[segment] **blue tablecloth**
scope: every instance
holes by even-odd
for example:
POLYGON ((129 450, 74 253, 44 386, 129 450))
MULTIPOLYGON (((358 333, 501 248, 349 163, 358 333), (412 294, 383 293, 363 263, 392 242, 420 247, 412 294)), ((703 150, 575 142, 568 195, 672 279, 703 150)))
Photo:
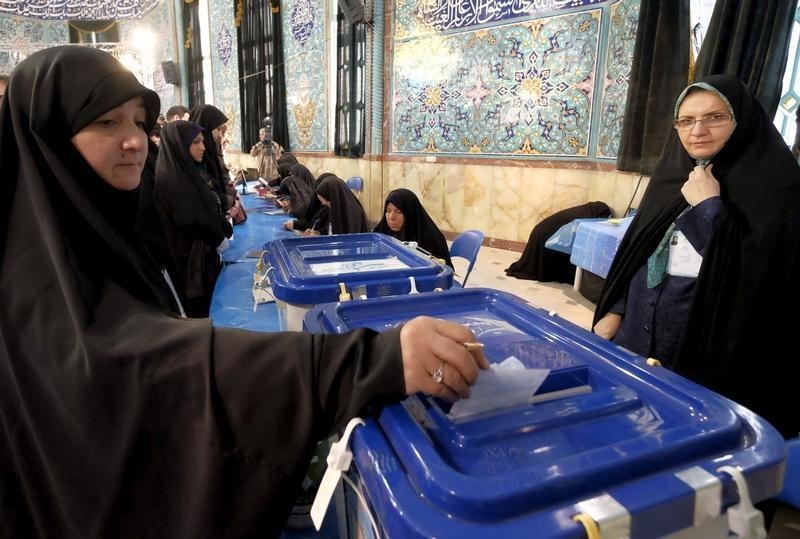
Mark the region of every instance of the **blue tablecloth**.
POLYGON ((272 303, 261 303, 254 309, 254 301, 252 293, 253 275, 255 271, 256 259, 225 265, 218 279, 212 297, 209 316, 214 327, 230 327, 265 332, 274 332, 281 331, 276 304, 272 303))
POLYGON ((224 265, 213 292, 209 315, 214 326, 219 327, 232 327, 257 331, 270 332, 281 330, 275 303, 261 303, 254 309, 255 304, 252 293, 253 276, 258 258, 262 251, 264 244, 277 238, 294 237, 296 233, 282 229, 282 223, 290 218, 287 214, 267 215, 263 211, 275 210, 276 206, 270 201, 258 198, 254 193, 241 196, 242 205, 248 210, 248 220, 234 227, 234 232, 229 249, 222 254, 224 265))
POLYGON ((223 263, 240 262, 249 258, 256 258, 262 250, 265 243, 279 238, 294 237, 296 233, 282 229, 282 223, 292 218, 286 214, 274 215, 268 215, 260 211, 248 211, 248 219, 243 223, 235 226, 230 247, 222 255, 223 263))
POLYGON ((583 220, 578 224, 571 252, 570 261, 578 267, 587 270, 596 275, 605 278, 621 241, 633 217, 621 219, 583 220))
POLYGON ((560 227, 545 243, 546 248, 567 254, 571 254, 573 247, 577 230, 579 225, 584 222, 594 222, 607 221, 607 218, 578 218, 560 227))

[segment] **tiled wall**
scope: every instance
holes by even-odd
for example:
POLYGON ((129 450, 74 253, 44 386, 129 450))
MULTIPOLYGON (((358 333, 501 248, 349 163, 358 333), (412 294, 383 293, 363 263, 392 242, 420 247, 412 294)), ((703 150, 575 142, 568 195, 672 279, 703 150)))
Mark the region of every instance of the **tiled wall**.
POLYGON ((229 137, 231 149, 241 149, 240 106, 240 98, 238 80, 237 32, 234 22, 234 3, 230 0, 209 0, 209 17, 211 52, 211 60, 213 79, 214 105, 223 111, 230 120, 226 136, 229 137))
POLYGON ((64 21, 48 21, 0 15, 0 74, 10 74, 14 67, 27 56, 40 49, 69 42, 68 24, 64 21))
MULTIPOLYGON (((620 215, 645 187, 638 176, 616 172, 614 167, 625 101, 640 0, 582 0, 528 3, 535 12, 487 19, 484 14, 453 16, 446 0, 398 1, 388 10, 385 69, 390 98, 386 106, 385 124, 388 155, 369 155, 359 160, 332 157, 329 136, 330 103, 327 61, 336 33, 327 24, 333 4, 326 0, 287 0, 282 6, 288 111, 291 147, 315 174, 330 170, 345 179, 356 174, 365 178, 365 190, 360 196, 372 221, 380 217, 385 193, 401 185, 415 190, 442 230, 453 232, 480 227, 488 237, 524 243, 534 225, 553 212, 591 200, 605 200, 620 215)), ((231 147, 240 147, 238 78, 233 3, 228 0, 209 0, 215 104, 231 118, 231 147)), ((1 44, 67 42, 66 24, 0 17, 0 71, 14 61, 1 44)), ((144 18, 170 43, 161 43, 160 56, 172 59, 172 19, 165 0, 144 18)), ((152 81, 167 106, 174 94, 157 71, 152 81)), ((512 3, 457 4, 460 10, 493 5, 503 11, 512 3)))
POLYGON ((282 3, 282 19, 290 146, 293 151, 304 151, 325 152, 329 150, 329 143, 327 134, 329 114, 326 69, 328 54, 327 46, 332 46, 327 36, 336 35, 326 28, 327 13, 325 0, 289 0, 282 3))
MULTIPOLYGON (((162 0, 147 5, 151 8, 139 20, 119 20, 121 47, 129 50, 138 57, 141 41, 134 37, 137 28, 146 28, 152 33, 155 45, 151 56, 139 75, 145 85, 154 89, 160 95, 163 112, 176 102, 176 88, 165 83, 160 62, 173 58, 174 39, 173 34, 173 19, 169 0, 162 0)), ((40 49, 60 45, 69 44, 69 34, 68 23, 63 20, 48 20, 0 15, 0 73, 10 74, 14 67, 27 56, 40 49)))
MULTIPOLYGON (((489 238, 525 243, 534 225, 554 212, 589 201, 603 200, 621 216, 632 201, 635 206, 646 185, 646 178, 614 171, 638 19, 639 0, 579 0, 559 4, 570 9, 551 10, 541 16, 517 17, 490 24, 438 31, 421 23, 431 5, 445 6, 445 1, 432 2, 395 2, 390 50, 385 60, 391 96, 387 118, 389 154, 356 160, 317 155, 299 149, 301 160, 316 174, 330 170, 344 179, 357 174, 365 179, 365 190, 360 196, 372 222, 380 218, 385 194, 396 186, 415 190, 440 228, 451 233, 479 227, 489 238)), ((296 82, 314 69, 296 69, 293 84, 287 76, 288 98, 325 105, 325 91, 311 92, 296 82)), ((298 44, 287 45, 287 61, 299 62, 298 44)), ((309 62, 318 62, 323 53, 316 53, 309 62)))
MULTIPOLYGON (((459 4, 460 13, 440 10, 433 16, 418 2, 398 3, 394 31, 390 140, 392 153, 486 156, 523 156, 580 158, 616 157, 616 148, 610 141, 621 123, 638 13, 638 0, 603 2, 578 0, 571 2, 529 4, 543 6, 526 18, 507 9, 511 22, 477 25, 487 14, 470 26, 463 23, 472 13, 459 4), (461 27, 449 33, 433 31, 431 27, 445 25, 461 27), (555 11, 554 5, 574 7, 555 11)), ((510 4, 495 2, 493 13, 510 4)), ((444 6, 446 2, 441 0, 433 5, 444 6)))
POLYGON ((145 28, 153 35, 153 48, 152 55, 148 60, 148 69, 142 81, 145 85, 155 90, 161 98, 161 110, 164 114, 167 109, 177 103, 179 99, 179 89, 175 86, 165 82, 161 65, 161 61, 175 60, 174 25, 170 0, 163 0, 138 21, 120 21, 120 39, 129 47, 134 50, 141 46, 141 41, 136 35, 136 29, 145 28))

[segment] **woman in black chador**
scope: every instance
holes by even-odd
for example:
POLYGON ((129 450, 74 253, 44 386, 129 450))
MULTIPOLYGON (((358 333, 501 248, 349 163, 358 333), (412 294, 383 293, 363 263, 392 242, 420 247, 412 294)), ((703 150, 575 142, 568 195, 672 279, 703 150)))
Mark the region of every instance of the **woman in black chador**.
POLYGON ((787 438, 800 433, 800 408, 786 403, 796 391, 792 377, 786 375, 786 364, 797 356, 796 322, 794 316, 784 316, 785 306, 798 305, 800 293, 800 167, 766 113, 742 81, 728 75, 714 75, 689 86, 678 99, 673 119, 675 128, 635 216, 620 245, 595 312, 594 332, 646 357, 653 356, 677 372, 741 404, 769 420, 787 438))
POLYGON ((167 228, 169 240, 176 258, 183 285, 181 295, 187 315, 191 317, 207 317, 215 284, 221 269, 221 262, 217 249, 223 245, 232 233, 232 228, 220 206, 219 200, 212 188, 213 179, 207 176, 202 168, 202 157, 204 153, 204 143, 202 130, 196 123, 179 120, 167 124, 162 131, 162 138, 156 170, 155 195, 167 228))
POLYGON ((562 210, 553 214, 539 222, 532 230, 525 248, 519 260, 511 264, 505 271, 506 275, 520 279, 528 279, 543 282, 549 282, 574 283, 576 267, 570 262, 569 254, 550 249, 545 246, 546 241, 563 226, 579 218, 587 218, 608 217, 612 214, 610 208, 604 202, 590 202, 582 205, 562 210))
POLYGON ((448 266, 452 267, 452 263, 445 238, 425 209, 414 192, 404 188, 400 188, 389 192, 385 200, 383 217, 373 231, 393 236, 403 241, 414 241, 422 248, 438 259, 443 260, 448 266))
MULTIPOLYGON (((343 180, 336 176, 332 175, 323 179, 317 187, 316 192, 322 205, 327 207, 329 211, 329 227, 332 234, 339 234, 369 232, 366 215, 360 202, 348 187, 343 180)), ((311 228, 307 232, 313 233, 311 228)))
POLYGON ((159 99, 109 54, 86 46, 61 46, 34 53, 15 68, 0 111, 0 277, 0 537, 166 537, 170 538, 279 537, 317 441, 342 427, 352 416, 376 412, 410 392, 423 391, 451 401, 467 395, 480 367, 489 368, 484 357, 460 344, 475 338, 466 327, 422 316, 381 334, 363 328, 345 335, 316 335, 309 333, 259 333, 212 327, 208 319, 181 319, 175 291, 135 230, 140 178, 147 151, 147 134, 158 116, 159 99), (439 384, 430 373, 445 375, 439 384))

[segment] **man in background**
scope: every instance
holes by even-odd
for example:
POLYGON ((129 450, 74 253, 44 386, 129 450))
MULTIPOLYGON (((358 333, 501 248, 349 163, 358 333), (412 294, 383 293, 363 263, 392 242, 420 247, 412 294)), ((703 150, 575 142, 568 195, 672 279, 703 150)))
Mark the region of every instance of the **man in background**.
POLYGON ((166 117, 166 122, 169 122, 179 120, 189 120, 189 109, 181 105, 176 105, 171 107, 167 110, 166 117))

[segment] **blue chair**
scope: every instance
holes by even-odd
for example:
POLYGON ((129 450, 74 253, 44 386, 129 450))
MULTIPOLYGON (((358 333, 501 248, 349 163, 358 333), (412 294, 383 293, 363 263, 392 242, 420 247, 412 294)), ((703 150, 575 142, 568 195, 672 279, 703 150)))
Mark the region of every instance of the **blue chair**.
MULTIPOLYGON (((450 248, 450 254, 451 258, 460 257, 466 259, 469 263, 460 287, 465 287, 468 277, 474 266, 480 248, 483 240, 484 234, 478 230, 467 230, 458 235, 453 241, 450 248)), ((454 281, 454 286, 459 284, 454 281)))
POLYGON ((359 176, 354 176, 349 178, 346 182, 347 187, 352 191, 359 192, 363 191, 363 178, 359 176))

